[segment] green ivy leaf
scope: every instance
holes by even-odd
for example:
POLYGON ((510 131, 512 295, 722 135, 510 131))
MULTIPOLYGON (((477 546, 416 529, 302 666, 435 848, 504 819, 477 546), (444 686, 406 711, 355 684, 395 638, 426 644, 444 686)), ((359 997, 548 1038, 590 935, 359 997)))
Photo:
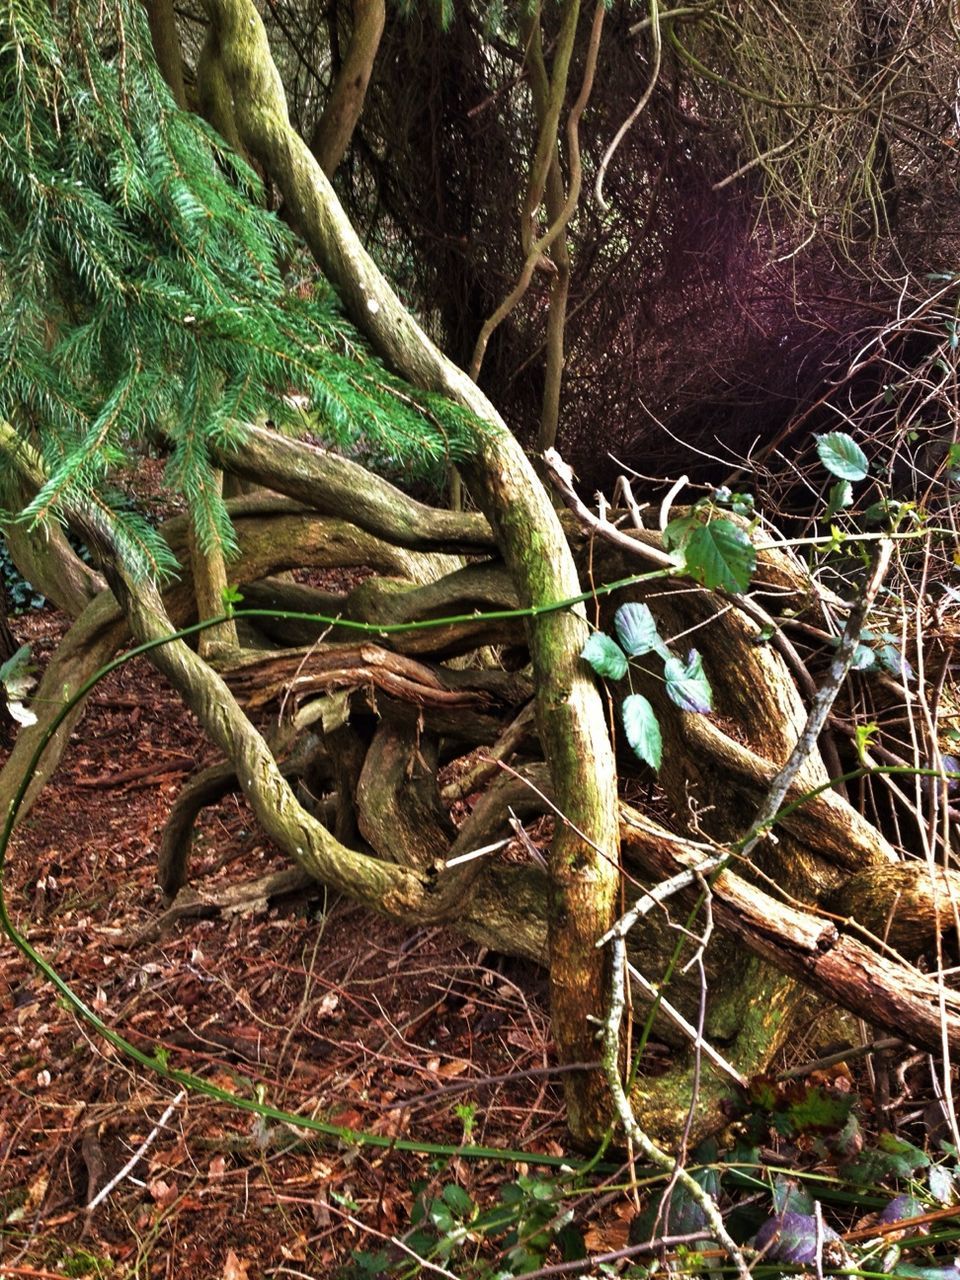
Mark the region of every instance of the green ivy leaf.
POLYGON ((637 757, 658 771, 662 760, 662 738, 660 728, 654 711, 648 699, 642 695, 634 694, 627 697, 622 704, 621 712, 625 733, 629 744, 637 757))
POLYGON ((589 663, 595 672, 603 677, 616 680, 622 678, 626 673, 628 664, 626 657, 617 643, 603 632, 597 631, 591 634, 580 656, 589 663))
POLYGON ((648 606, 640 603, 629 603, 620 607, 615 614, 614 622, 620 643, 627 654, 633 656, 642 656, 654 650, 665 658, 670 656, 669 650, 659 636, 657 624, 648 606))
POLYGON ((690 533, 684 547, 686 572, 709 589, 741 593, 747 590, 756 565, 756 553, 746 532, 731 521, 722 518, 713 520, 705 525, 697 525, 690 533))
POLYGON ((671 657, 665 662, 664 671, 666 682, 666 691, 672 702, 682 710, 701 714, 709 712, 712 708, 712 691, 704 672, 700 655, 696 650, 691 650, 688 656, 688 661, 686 666, 677 658, 671 657))
POLYGON ((851 506, 853 501, 853 492, 851 483, 847 480, 839 480, 831 487, 827 505, 823 518, 829 521, 842 510, 851 506))
POLYGON ((843 480, 858 481, 865 479, 869 470, 868 459, 858 444, 847 433, 835 432, 817 437, 817 450, 820 460, 829 472, 843 480))

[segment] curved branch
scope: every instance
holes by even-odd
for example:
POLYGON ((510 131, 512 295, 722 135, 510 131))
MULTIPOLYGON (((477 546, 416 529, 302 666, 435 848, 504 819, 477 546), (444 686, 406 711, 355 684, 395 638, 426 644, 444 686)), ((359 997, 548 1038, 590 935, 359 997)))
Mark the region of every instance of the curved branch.
MULTIPOLYGON (((316 160, 290 125, 284 92, 260 16, 251 0, 204 0, 212 24, 220 34, 222 64, 232 88, 237 120, 244 141, 276 182, 314 254, 354 320, 390 364, 419 387, 446 395, 472 412, 479 421, 475 451, 463 473, 494 531, 523 605, 544 606, 578 594, 578 576, 558 518, 522 449, 479 388, 443 355, 399 299, 362 244, 316 160)), ((591 1061, 594 1049, 587 1013, 596 1013, 604 1003, 604 963, 592 944, 611 924, 616 910, 618 829, 615 767, 600 695, 579 657, 588 632, 582 610, 534 618, 529 629, 541 736, 560 806, 572 825, 561 824, 552 849, 553 912, 550 938, 554 1031, 562 1061, 591 1061)), ((571 1082, 567 1098, 570 1127, 582 1137, 604 1131, 607 1107, 602 1079, 597 1074, 571 1082)))
POLYGON ((331 178, 345 155, 364 104, 367 89, 385 25, 385 0, 353 0, 353 28, 347 53, 311 140, 311 148, 325 174, 331 178))

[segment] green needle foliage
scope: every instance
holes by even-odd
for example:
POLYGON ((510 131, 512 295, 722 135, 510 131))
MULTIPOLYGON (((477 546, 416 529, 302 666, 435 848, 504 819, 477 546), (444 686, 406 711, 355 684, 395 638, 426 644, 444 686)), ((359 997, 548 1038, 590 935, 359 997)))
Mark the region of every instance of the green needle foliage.
POLYGON ((136 516, 116 510, 109 498, 109 478, 139 440, 162 435, 172 447, 167 479, 188 499, 203 549, 232 546, 230 527, 208 460, 210 444, 241 443, 245 423, 260 420, 310 428, 369 457, 426 472, 464 453, 472 426, 461 412, 402 383, 373 358, 339 312, 334 294, 322 281, 288 288, 282 265, 295 259, 297 247, 282 221, 263 208, 260 180, 201 119, 176 107, 155 65, 141 5, 127 0, 106 6, 79 0, 57 18, 41 0, 10 0, 0 16, 0 415, 41 451, 50 480, 25 513, 37 521, 56 516, 77 495, 104 505, 133 567, 154 575, 172 567, 162 544, 136 516), (296 405, 309 404, 309 419, 296 405))

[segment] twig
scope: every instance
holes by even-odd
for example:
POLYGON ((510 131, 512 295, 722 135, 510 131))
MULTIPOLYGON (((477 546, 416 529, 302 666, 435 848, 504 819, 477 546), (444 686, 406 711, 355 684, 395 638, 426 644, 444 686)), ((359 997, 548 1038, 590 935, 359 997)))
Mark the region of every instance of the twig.
POLYGON ((742 1280, 750 1280, 750 1271, 742 1251, 727 1231, 715 1200, 674 1158, 657 1146, 637 1122, 622 1084, 619 1065, 620 1035, 625 999, 626 946, 624 938, 615 934, 610 942, 613 950, 610 1005, 602 1026, 604 1070, 619 1120, 625 1132, 647 1160, 673 1175, 689 1196, 701 1209, 711 1229, 711 1235, 723 1246, 742 1280))
POLYGON ((454 1273, 441 1266, 431 1262, 417 1253, 400 1239, 382 1232, 363 1222, 331 1203, 327 1207, 355 1227, 367 1234, 395 1246, 417 1262, 422 1268, 442 1277, 446 1280, 461 1280, 454 1273))
POLYGON ((699 876, 708 875, 719 867, 723 860, 720 856, 706 859, 696 868, 687 869, 662 882, 652 889, 645 891, 634 904, 595 944, 598 948, 604 946, 615 938, 624 939, 639 919, 668 898, 697 882, 699 876))
MULTIPOLYGON (((598 518, 578 496, 573 486, 573 471, 557 451, 552 449, 545 452, 544 457, 547 474, 566 505, 585 528, 634 557, 638 557, 665 569, 681 572, 676 560, 656 546, 623 532, 607 520, 598 518)), ((771 633, 771 642, 788 666, 806 696, 813 699, 816 689, 813 680, 792 643, 786 637, 774 619, 755 601, 741 594, 716 591, 716 595, 731 602, 762 629, 771 633)))
POLYGON ((660 76, 662 61, 662 41, 660 25, 661 17, 658 0, 650 0, 650 14, 649 19, 652 35, 654 58, 653 66, 647 85, 633 109, 621 125, 605 152, 598 170, 594 189, 595 197, 600 208, 605 213, 610 207, 603 195, 603 185, 607 169, 622 140, 650 101, 660 76))
POLYGON ((865 621, 889 564, 893 548, 892 541, 884 540, 877 545, 869 575, 858 600, 850 611, 844 631, 826 677, 815 696, 802 732, 786 763, 772 782, 749 834, 739 851, 746 856, 771 827, 792 785, 816 745, 840 688, 847 676, 865 621))
POLYGON ((800 1065, 780 1073, 775 1077, 779 1081, 784 1081, 803 1078, 815 1071, 822 1070, 834 1065, 878 1052, 905 1047, 906 1042, 898 1037, 887 1037, 874 1040, 866 1044, 839 1051, 800 1065))
POLYGON ((711 1232, 704 1230, 680 1235, 659 1237, 658 1239, 627 1246, 621 1249, 546 1266, 532 1272, 524 1273, 524 1280, 549 1280, 553 1277, 574 1275, 592 1268, 630 1258, 662 1252, 713 1238, 711 1232))
POLYGON ((186 1095, 186 1090, 181 1090, 167 1108, 156 1125, 134 1154, 108 1184, 102 1188, 86 1207, 88 1213, 92 1212, 110 1193, 114 1188, 128 1176, 156 1139, 170 1118, 177 1106, 182 1102, 186 1095))
POLYGON ((659 989, 632 965, 628 963, 628 970, 631 977, 651 998, 659 1000, 659 1007, 662 1013, 676 1025, 722 1073, 726 1075, 742 1088, 747 1088, 749 1080, 724 1058, 680 1012, 660 993, 659 989))

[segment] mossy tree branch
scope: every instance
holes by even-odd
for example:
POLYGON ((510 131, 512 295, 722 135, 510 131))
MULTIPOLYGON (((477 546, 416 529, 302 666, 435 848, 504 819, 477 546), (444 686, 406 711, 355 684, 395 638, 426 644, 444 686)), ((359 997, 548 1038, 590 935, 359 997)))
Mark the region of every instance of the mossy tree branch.
MULTIPOLYGON (((419 386, 448 396, 477 416, 476 450, 464 469, 465 479, 493 528, 522 603, 537 606, 578 594, 580 581, 554 509, 517 442, 479 388, 439 350, 401 302, 363 246, 316 159, 290 124, 284 92, 260 17, 250 0, 206 0, 206 11, 219 38, 222 66, 233 95, 235 114, 243 143, 275 180, 318 262, 338 291, 350 315, 389 364, 419 386)), ((601 699, 579 656, 586 637, 586 623, 580 611, 536 619, 530 626, 530 647, 537 685, 540 733, 561 808, 572 824, 560 824, 551 857, 552 886, 551 973, 555 1035, 562 1060, 590 1061, 593 1049, 587 1016, 603 1007, 605 966, 592 944, 613 920, 618 886, 615 770, 601 699)), ((590 1083, 571 1081, 566 1092, 571 1129, 582 1136, 599 1131, 605 1123, 607 1103, 602 1079, 597 1072, 590 1083)))

